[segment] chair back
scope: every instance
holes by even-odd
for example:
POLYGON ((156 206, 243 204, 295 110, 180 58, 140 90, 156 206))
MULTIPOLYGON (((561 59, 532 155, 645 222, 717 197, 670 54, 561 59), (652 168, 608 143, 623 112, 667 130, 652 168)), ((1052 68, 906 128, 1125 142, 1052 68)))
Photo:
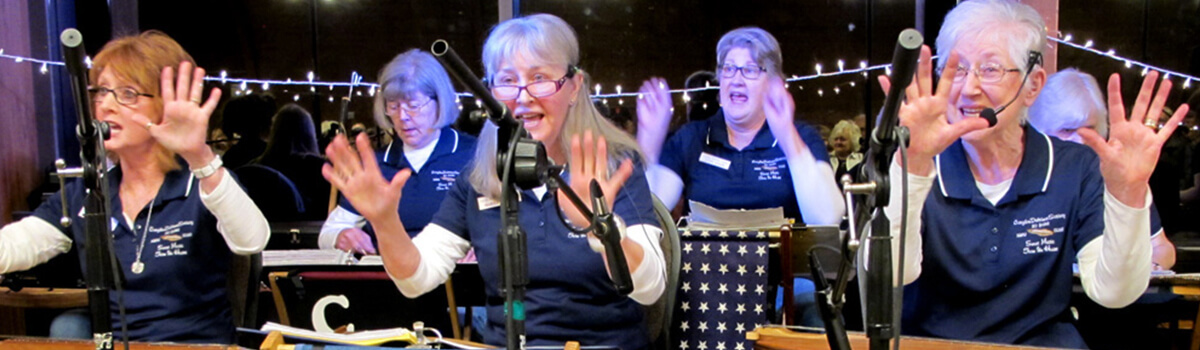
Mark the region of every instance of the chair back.
POLYGON ((679 283, 679 273, 681 264, 679 255, 680 245, 679 233, 670 211, 656 196, 653 198, 655 211, 663 234, 659 242, 663 252, 667 277, 663 294, 656 303, 648 306, 646 318, 653 349, 669 349, 674 342, 673 334, 671 330, 676 302, 676 295, 679 283))
POLYGON ((235 327, 252 328, 256 329, 259 327, 256 316, 258 312, 259 278, 262 271, 262 256, 260 252, 247 256, 233 254, 227 281, 227 289, 232 309, 233 318, 235 327))
POLYGON ((256 164, 251 164, 239 167, 233 171, 239 181, 245 189, 247 194, 258 207, 269 221, 297 221, 301 219, 305 209, 304 202, 294 183, 281 173, 269 167, 256 164))

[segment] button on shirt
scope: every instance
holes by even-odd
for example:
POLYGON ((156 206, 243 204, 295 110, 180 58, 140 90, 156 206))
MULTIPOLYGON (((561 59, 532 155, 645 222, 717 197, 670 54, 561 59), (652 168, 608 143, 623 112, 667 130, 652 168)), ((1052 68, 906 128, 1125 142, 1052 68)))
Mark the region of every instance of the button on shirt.
MULTIPOLYGON (((470 160, 475 150, 476 138, 447 127, 442 129, 436 145, 432 153, 420 170, 413 173, 404 185, 398 211, 409 237, 415 236, 428 224, 447 193, 452 189, 459 180, 466 180, 462 171, 464 167, 470 160)), ((390 180, 400 170, 413 168, 403 154, 403 143, 397 141, 391 143, 385 150, 375 152, 383 176, 390 180)), ((360 215, 345 198, 341 198, 338 205, 356 215, 360 215)), ((368 222, 364 230, 377 246, 378 243, 373 229, 368 222)))
MULTIPOLYGON (((708 119, 687 124, 670 137, 663 147, 659 162, 679 175, 684 185, 684 198, 703 203, 718 209, 754 209, 782 207, 787 217, 802 220, 786 158, 766 123, 748 146, 741 150, 734 148, 729 141, 723 110, 708 119)), ((824 143, 815 129, 803 122, 795 121, 795 127, 816 160, 829 162, 824 143)))
POLYGON ((1048 137, 1026 126, 1023 158, 1008 192, 994 205, 980 193, 970 169, 962 141, 957 141, 935 159, 936 179, 924 205, 922 217, 923 258, 921 277, 905 288, 903 328, 907 334, 1006 343, 1078 348, 1086 346, 1072 322, 1068 308, 1072 291, 1072 265, 1079 250, 1103 233, 1103 183, 1096 154, 1088 147, 1048 137))
MULTIPOLYGON (((141 341, 162 341, 204 343, 232 343, 234 331, 231 310, 226 287, 232 253, 216 227, 216 218, 201 202, 199 185, 184 163, 181 169, 167 173, 159 192, 149 205, 150 210, 143 208, 133 220, 134 228, 124 219, 121 202, 116 194, 123 174, 118 166, 108 173, 110 191, 108 224, 112 232, 114 252, 125 278, 124 301, 130 339, 141 341), (145 268, 142 274, 132 273, 131 268, 142 240, 146 233, 141 258, 145 268), (149 230, 145 227, 149 218, 149 230)), ((71 221, 70 228, 60 226, 61 208, 60 195, 52 196, 35 210, 34 215, 53 225, 73 240, 75 250, 82 252, 85 244, 84 189, 82 181, 73 181, 65 189, 71 221)), ((119 330, 118 293, 114 288, 109 295, 113 330, 119 330)), ((82 271, 88 270, 85 254, 79 253, 82 271)))
MULTIPOLYGON (((601 255, 591 250, 585 234, 572 233, 564 225, 559 215, 559 205, 553 192, 548 192, 543 199, 530 190, 520 191, 520 225, 527 237, 529 285, 525 296, 526 314, 526 330, 530 345, 560 345, 573 339, 584 345, 618 345, 623 349, 643 349, 649 346, 643 318, 643 307, 632 299, 616 292, 601 255)), ((501 272, 497 263, 500 252, 497 246, 497 235, 501 228, 498 201, 483 197, 466 181, 459 181, 447 196, 432 222, 469 241, 478 259, 489 302, 487 317, 492 332, 485 333, 485 342, 491 344, 505 344, 503 297, 499 290, 501 272)), ((613 210, 629 226, 644 224, 659 226, 643 168, 636 164, 634 172, 617 195, 613 210)))

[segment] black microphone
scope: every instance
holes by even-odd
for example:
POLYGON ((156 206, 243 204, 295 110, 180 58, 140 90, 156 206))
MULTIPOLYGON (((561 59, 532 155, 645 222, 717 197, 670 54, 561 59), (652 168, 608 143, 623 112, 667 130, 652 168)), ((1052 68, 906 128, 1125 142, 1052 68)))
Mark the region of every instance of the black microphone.
MULTIPOLYGON (((874 137, 885 144, 894 143, 892 138, 895 127, 899 124, 898 112, 900 105, 904 98, 905 90, 912 80, 916 68, 921 46, 923 42, 923 37, 917 30, 909 28, 900 33, 893 55, 892 63, 891 86, 885 98, 881 112, 875 124, 874 137)), ((891 156, 890 152, 885 155, 891 156)))
POLYGON ((1019 98, 1021 89, 1022 89, 1034 67, 1042 63, 1042 56, 1040 52, 1036 51, 1030 51, 1027 63, 1026 71, 1022 79, 1022 82, 1017 94, 1013 98, 998 109, 986 108, 980 113, 980 117, 985 119, 988 123, 989 128, 995 126, 997 122, 997 115, 1005 110, 1019 98))
POLYGON ((614 282, 614 286, 620 294, 627 295, 633 291, 633 285, 627 262, 621 244, 621 236, 616 224, 613 214, 607 207, 603 192, 597 181, 593 179, 590 184, 590 190, 592 198, 594 212, 593 217, 593 233, 603 244, 610 274, 614 282))

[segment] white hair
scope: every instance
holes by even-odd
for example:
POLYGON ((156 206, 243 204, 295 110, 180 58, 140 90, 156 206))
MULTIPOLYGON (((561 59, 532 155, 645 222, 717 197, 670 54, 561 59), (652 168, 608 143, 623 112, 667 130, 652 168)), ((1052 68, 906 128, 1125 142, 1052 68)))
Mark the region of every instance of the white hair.
POLYGON ((1097 133, 1106 138, 1108 133, 1107 110, 1104 97, 1095 78, 1090 75, 1071 68, 1057 72, 1049 78, 1042 92, 1034 103, 1029 109, 1030 123, 1036 128, 1044 133, 1051 133, 1060 129, 1076 129, 1089 124, 1089 118, 1095 118, 1100 120, 1094 120, 1094 129, 1097 133))
POLYGON ((939 68, 944 66, 952 51, 960 40, 987 40, 1006 44, 1008 53, 1012 61, 1017 65, 1023 75, 1031 67, 1027 65, 1030 51, 1042 52, 1046 46, 1045 22, 1040 14, 1030 6, 1009 0, 973 0, 962 2, 947 14, 936 41, 939 68))

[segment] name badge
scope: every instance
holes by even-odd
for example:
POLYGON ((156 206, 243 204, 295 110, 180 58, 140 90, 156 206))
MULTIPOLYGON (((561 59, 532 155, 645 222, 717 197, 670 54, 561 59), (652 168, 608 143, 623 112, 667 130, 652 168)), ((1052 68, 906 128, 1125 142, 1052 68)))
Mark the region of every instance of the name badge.
POLYGON ((724 159, 706 152, 702 152, 699 158, 700 162, 714 166, 720 168, 724 170, 728 170, 730 165, 731 165, 731 161, 724 159))
POLYGON ((479 211, 483 211, 489 209, 497 207, 500 205, 500 201, 484 196, 480 196, 482 197, 477 198, 477 202, 479 209, 479 211))

